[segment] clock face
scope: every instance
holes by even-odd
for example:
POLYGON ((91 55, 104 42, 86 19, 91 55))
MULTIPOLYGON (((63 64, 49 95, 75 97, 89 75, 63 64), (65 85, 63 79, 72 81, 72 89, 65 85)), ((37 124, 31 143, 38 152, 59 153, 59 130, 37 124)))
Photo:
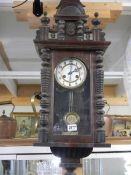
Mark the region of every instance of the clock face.
POLYGON ((87 75, 87 71, 85 65, 78 59, 74 58, 70 57, 72 58, 69 58, 65 60, 58 64, 55 70, 55 76, 56 80, 62 87, 70 89, 76 88, 82 85, 85 80, 87 75))

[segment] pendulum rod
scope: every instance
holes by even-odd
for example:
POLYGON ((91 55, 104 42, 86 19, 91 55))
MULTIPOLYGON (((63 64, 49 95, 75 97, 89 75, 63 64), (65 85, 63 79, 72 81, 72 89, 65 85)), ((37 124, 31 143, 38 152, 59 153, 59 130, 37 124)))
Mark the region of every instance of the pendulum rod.
POLYGON ((69 112, 73 112, 74 101, 73 98, 74 95, 72 90, 70 90, 69 95, 69 112))

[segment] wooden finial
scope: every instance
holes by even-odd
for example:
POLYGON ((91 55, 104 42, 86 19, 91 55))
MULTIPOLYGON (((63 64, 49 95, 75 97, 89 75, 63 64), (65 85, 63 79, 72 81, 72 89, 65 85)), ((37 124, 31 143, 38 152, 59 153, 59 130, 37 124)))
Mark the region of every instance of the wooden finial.
POLYGON ((47 12, 45 10, 43 14, 44 14, 44 17, 41 18, 41 23, 46 26, 50 23, 50 19, 51 18, 47 17, 47 12))
POLYGON ((98 27, 101 23, 99 18, 97 17, 99 17, 99 13, 97 12, 94 13, 95 19, 92 20, 92 24, 95 28, 99 28, 98 27))

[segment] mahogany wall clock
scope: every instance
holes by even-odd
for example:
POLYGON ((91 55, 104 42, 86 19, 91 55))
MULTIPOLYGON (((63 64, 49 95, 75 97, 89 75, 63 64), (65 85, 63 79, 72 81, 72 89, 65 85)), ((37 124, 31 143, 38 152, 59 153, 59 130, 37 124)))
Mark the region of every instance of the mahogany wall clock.
POLYGON ((88 21, 84 9, 84 7, 79 0, 70 1, 66 0, 61 0, 60 4, 58 5, 56 14, 54 17, 56 23, 52 28, 50 25, 50 21, 45 12, 44 17, 41 19, 42 25, 37 32, 36 38, 34 41, 36 48, 42 60, 41 77, 41 97, 40 124, 38 138, 38 143, 35 145, 46 146, 50 146, 52 153, 62 158, 62 166, 68 169, 68 173, 72 166, 72 171, 79 163, 79 159, 89 155, 92 151, 93 147, 99 146, 107 146, 105 143, 105 132, 103 128, 104 122, 104 113, 103 109, 104 105, 103 98, 103 81, 104 77, 103 64, 103 55, 110 43, 110 42, 105 41, 103 32, 99 28, 100 21, 99 21, 97 12, 92 22, 92 29, 88 29, 88 21))

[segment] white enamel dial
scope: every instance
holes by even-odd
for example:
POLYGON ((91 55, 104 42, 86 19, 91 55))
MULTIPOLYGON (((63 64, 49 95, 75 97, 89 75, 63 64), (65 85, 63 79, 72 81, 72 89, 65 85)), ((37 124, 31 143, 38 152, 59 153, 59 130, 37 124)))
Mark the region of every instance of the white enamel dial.
POLYGON ((70 89, 76 88, 82 85, 85 80, 87 75, 87 71, 85 66, 79 59, 73 58, 69 58, 65 60, 58 64, 55 70, 55 76, 56 80, 62 87, 70 89))

